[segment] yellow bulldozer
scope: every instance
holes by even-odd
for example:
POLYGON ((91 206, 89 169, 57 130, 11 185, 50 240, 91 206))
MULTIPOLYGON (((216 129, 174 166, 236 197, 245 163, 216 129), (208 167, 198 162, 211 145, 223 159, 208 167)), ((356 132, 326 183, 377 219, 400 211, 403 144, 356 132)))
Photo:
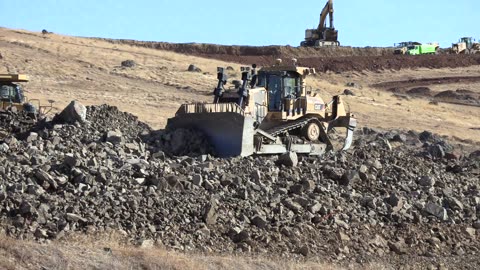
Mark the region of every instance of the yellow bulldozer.
POLYGON ((249 156, 255 154, 280 154, 290 152, 312 155, 321 155, 330 150, 346 150, 351 146, 353 135, 357 122, 351 113, 347 112, 341 96, 334 96, 330 102, 325 102, 307 87, 307 77, 316 73, 313 68, 298 67, 295 61, 288 65, 283 64, 279 58, 274 65, 261 68, 257 71, 256 65, 241 68, 242 74, 242 82, 233 88, 226 89, 227 77, 224 68, 218 68, 218 83, 214 91, 214 98, 213 103, 201 103, 185 104, 180 107, 173 118, 169 119, 167 125, 166 130, 183 129, 195 129, 205 134, 210 143, 213 147, 216 155, 220 157, 249 156), (345 129, 343 145, 336 147, 338 143, 331 136, 340 135, 337 129, 345 129))
POLYGON ((22 82, 28 82, 29 80, 27 75, 23 74, 0 74, 0 113, 9 111, 25 113, 28 116, 33 120, 37 120, 40 116, 44 114, 46 108, 50 108, 53 106, 40 106, 40 101, 35 99, 28 100, 24 95, 23 88, 17 83, 22 82), (36 107, 33 102, 37 103, 36 107))
POLYGON ((480 53, 480 43, 476 42, 472 37, 464 37, 459 40, 459 42, 452 44, 451 51, 452 53, 457 54, 476 54, 480 53))

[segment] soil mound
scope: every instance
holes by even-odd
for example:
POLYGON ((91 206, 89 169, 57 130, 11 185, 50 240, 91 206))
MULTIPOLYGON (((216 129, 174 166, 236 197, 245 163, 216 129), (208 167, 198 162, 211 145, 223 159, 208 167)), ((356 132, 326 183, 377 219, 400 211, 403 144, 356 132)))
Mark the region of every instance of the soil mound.
POLYGON ((407 91, 407 94, 411 95, 426 96, 430 96, 431 94, 431 89, 427 87, 415 87, 417 88, 413 88, 407 91))
POLYGON ((443 68, 453 68, 471 66, 480 64, 480 55, 451 55, 447 54, 411 56, 405 55, 393 55, 393 48, 368 47, 363 48, 351 47, 332 47, 312 48, 285 46, 232 46, 209 44, 200 44, 192 43, 180 44, 160 42, 149 42, 129 40, 100 39, 116 44, 124 44, 155 49, 171 51, 179 53, 250 65, 254 63, 261 65, 267 65, 274 64, 277 58, 281 58, 287 61, 293 58, 298 59, 299 65, 317 68, 318 72, 335 72, 358 71, 368 70, 372 71, 383 70, 395 70, 415 68, 430 68, 434 69, 443 68))

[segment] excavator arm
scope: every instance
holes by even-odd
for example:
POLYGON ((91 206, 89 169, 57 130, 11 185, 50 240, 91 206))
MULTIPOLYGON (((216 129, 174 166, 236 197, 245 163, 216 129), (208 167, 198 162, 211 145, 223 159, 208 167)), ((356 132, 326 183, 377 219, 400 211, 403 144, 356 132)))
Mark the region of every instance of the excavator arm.
POLYGON ((333 4, 333 0, 328 0, 328 1, 325 6, 321 12, 320 17, 320 21, 319 25, 317 29, 319 32, 323 31, 326 27, 326 19, 328 15, 330 20, 329 28, 334 28, 334 16, 333 18, 334 11, 333 4))

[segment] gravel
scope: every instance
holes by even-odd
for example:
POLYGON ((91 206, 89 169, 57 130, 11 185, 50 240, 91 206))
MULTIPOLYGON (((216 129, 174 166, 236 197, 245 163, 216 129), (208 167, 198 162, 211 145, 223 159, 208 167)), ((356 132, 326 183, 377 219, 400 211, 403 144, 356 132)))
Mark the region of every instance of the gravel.
POLYGON ((212 156, 207 140, 193 131, 153 131, 134 116, 107 105, 87 107, 86 120, 66 123, 44 121, 26 130, 11 134, 0 142, 0 230, 13 237, 43 241, 63 238, 74 232, 99 233, 113 230, 122 233, 133 243, 160 243, 167 247, 187 251, 242 252, 268 253, 291 257, 314 255, 328 260, 367 261, 390 256, 390 254, 434 257, 471 255, 480 253, 479 235, 480 197, 480 161, 478 152, 458 154, 454 146, 431 132, 378 131, 366 128, 357 131, 353 148, 345 153, 328 153, 322 158, 292 155, 221 159, 212 156), (439 146, 445 154, 439 154, 439 146))

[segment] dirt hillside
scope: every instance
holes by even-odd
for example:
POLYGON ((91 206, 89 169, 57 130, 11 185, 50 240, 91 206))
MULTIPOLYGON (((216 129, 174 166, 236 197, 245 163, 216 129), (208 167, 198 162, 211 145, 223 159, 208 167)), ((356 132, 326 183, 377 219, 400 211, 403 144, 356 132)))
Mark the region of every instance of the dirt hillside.
MULTIPOLYGON (((24 84, 28 98, 40 100, 43 105, 48 104, 48 100, 53 100, 54 113, 63 108, 74 98, 88 105, 111 104, 136 115, 143 121, 155 128, 164 128, 167 119, 174 115, 180 104, 195 101, 212 101, 211 95, 216 83, 216 66, 230 66, 234 69, 229 72, 229 81, 240 78, 240 59, 246 59, 245 63, 268 63, 274 59, 273 54, 287 52, 298 57, 301 64, 305 61, 324 71, 310 78, 309 86, 327 101, 333 95, 343 93, 346 88, 352 90, 356 95, 345 97, 352 111, 358 116, 360 125, 381 128, 394 128, 418 130, 435 129, 437 133, 470 141, 480 141, 480 119, 473 116, 480 115, 480 108, 460 106, 445 103, 431 104, 429 98, 401 97, 384 88, 375 85, 396 81, 455 76, 480 76, 480 65, 474 65, 476 57, 446 55, 442 56, 411 57, 406 69, 396 70, 396 67, 405 65, 402 57, 380 56, 384 51, 376 49, 359 50, 358 55, 368 52, 369 56, 322 57, 316 56, 306 59, 300 57, 318 50, 310 48, 305 49, 269 47, 262 48, 273 52, 258 52, 255 48, 249 51, 249 47, 232 47, 230 52, 227 46, 161 44, 168 50, 157 49, 109 40, 72 37, 53 34, 44 35, 33 32, 0 28, 0 73, 13 73, 22 72, 30 75, 31 82, 24 84), (215 59, 213 54, 206 58, 172 51, 206 53, 206 47, 214 53, 221 53, 222 57, 230 62, 215 59), (120 62, 131 59, 137 64, 133 67, 123 67, 120 62), (433 61, 438 58, 446 68, 434 69, 433 61), (197 65, 201 72, 187 72, 189 64, 197 65), (251 56, 238 56, 241 52, 251 56), (262 56, 253 56, 259 53, 266 53, 262 56), (357 57, 364 61, 356 61, 357 57)), ((424 86, 436 91, 443 91, 461 89, 478 92, 479 82, 454 81, 438 83, 432 80, 424 86)), ((141 44, 154 44, 158 43, 137 42, 141 44)))
POLYGON ((348 47, 324 48, 304 48, 288 46, 230 46, 210 44, 185 43, 181 44, 177 43, 155 42, 141 41, 121 39, 97 39, 115 44, 136 46, 141 47, 162 50, 171 51, 184 54, 197 55, 213 55, 218 57, 225 56, 271 56, 276 57, 285 56, 298 57, 298 58, 314 56, 332 57, 349 56, 379 56, 388 55, 393 53, 393 48, 369 47, 362 48, 358 47, 348 47))
POLYGON ((226 46, 210 44, 178 44, 159 42, 147 42, 128 40, 100 39, 115 44, 128 45, 161 50, 172 51, 178 53, 203 57, 244 64, 249 65, 255 63, 261 65, 266 65, 273 64, 277 58, 290 59, 294 58, 298 60, 300 65, 314 67, 323 72, 330 71, 337 72, 371 70, 373 71, 382 70, 395 70, 417 68, 451 68, 466 67, 476 65, 480 65, 480 54, 474 55, 448 55, 448 54, 421 56, 411 56, 393 55, 393 48, 368 47, 364 48, 353 47, 315 48, 308 48, 285 46, 265 46, 261 47, 249 46, 226 46))
MULTIPOLYGON (((294 55, 302 61, 311 61, 321 72, 309 77, 308 88, 328 102, 332 95, 341 94, 359 123, 352 149, 339 153, 330 153, 320 158, 293 154, 224 159, 209 155, 206 139, 188 130, 165 131, 161 129, 182 103, 211 101, 217 66, 229 67, 229 82, 240 77, 240 63, 267 63, 278 55, 267 52, 241 56, 242 47, 211 47, 212 54, 199 53, 203 50, 174 49, 176 45, 154 48, 132 44, 0 28, 0 73, 28 73, 32 81, 24 84, 27 96, 44 104, 53 101, 53 114, 74 99, 86 105, 110 104, 85 108, 86 118, 81 122, 42 121, 25 131, 17 131, 0 142, 0 268, 13 269, 203 269, 310 269, 324 268, 324 263, 349 269, 479 269, 480 196, 478 180, 480 173, 480 107, 475 103, 480 97, 480 68, 475 56, 440 56, 397 58, 381 54, 340 56, 294 55)), ((296 48, 277 48, 282 58, 292 57, 296 48)), ((13 121, 0 121, 8 128, 20 125, 13 121)), ((1 117, 8 120, 16 114, 12 112, 1 117)))

